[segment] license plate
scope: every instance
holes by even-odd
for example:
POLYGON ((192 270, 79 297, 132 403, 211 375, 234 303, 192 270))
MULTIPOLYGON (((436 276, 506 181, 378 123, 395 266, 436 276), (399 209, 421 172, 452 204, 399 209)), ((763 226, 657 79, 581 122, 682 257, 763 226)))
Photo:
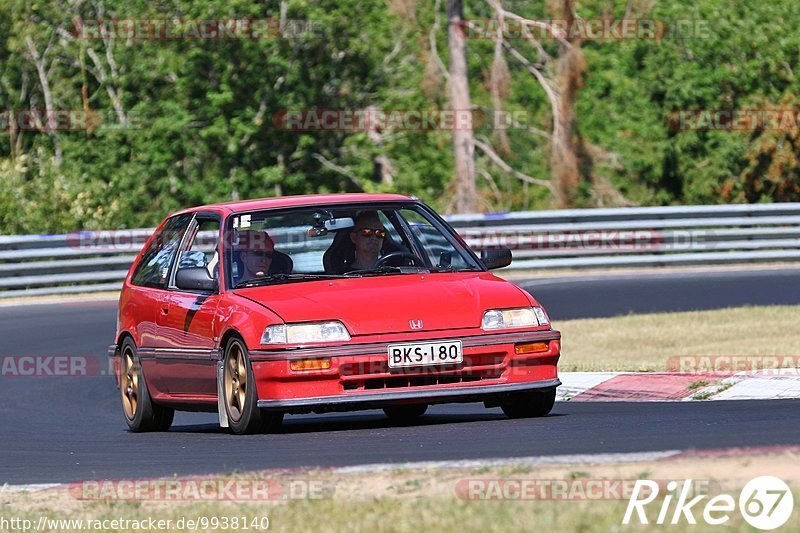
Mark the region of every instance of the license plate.
POLYGON ((448 341, 443 342, 396 344, 388 345, 388 367, 393 368, 399 368, 417 366, 461 363, 463 360, 462 341, 448 341))

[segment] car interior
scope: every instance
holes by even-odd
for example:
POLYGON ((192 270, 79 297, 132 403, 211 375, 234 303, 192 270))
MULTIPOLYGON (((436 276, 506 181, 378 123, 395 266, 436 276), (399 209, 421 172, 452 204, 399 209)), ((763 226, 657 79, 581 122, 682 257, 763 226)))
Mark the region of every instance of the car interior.
MULTIPOLYGON (((239 231, 256 229, 267 232, 275 241, 275 251, 268 275, 300 273, 341 275, 351 271, 355 258, 355 246, 350 237, 354 222, 359 212, 351 209, 334 209, 302 214, 291 218, 272 220, 253 215, 236 222, 234 226, 239 231)), ((436 252, 435 239, 445 240, 435 229, 400 219, 402 215, 395 211, 377 209, 387 233, 383 240, 380 256, 384 264, 390 266, 422 266, 429 263, 435 266, 443 266, 445 262, 436 252), (424 258, 415 253, 417 248, 423 249, 424 258), (428 228, 437 236, 432 237, 425 234, 428 228), (434 244, 431 250, 425 250, 424 246, 434 244), (418 240, 417 244, 409 243, 407 239, 418 240), (410 230, 413 236, 405 234, 410 230)), ((241 280, 244 269, 241 252, 234 248, 232 255, 232 280, 234 285, 241 280)))
MULTIPOLYGON (((349 266, 355 261, 355 247, 350 237, 350 228, 337 231, 332 243, 323 256, 323 263, 326 274, 342 274, 350 270, 349 266)), ((384 239, 383 246, 381 250, 381 256, 385 256, 391 253, 398 252, 410 253, 407 247, 396 242, 389 232, 384 239)), ((398 258, 396 262, 402 260, 402 258, 398 258)))
MULTIPOLYGON (((294 266, 292 258, 287 254, 274 249, 272 262, 267 275, 288 274, 292 273, 294 266)), ((243 250, 234 249, 232 252, 232 277, 234 285, 240 281, 245 270, 241 255, 243 250)))

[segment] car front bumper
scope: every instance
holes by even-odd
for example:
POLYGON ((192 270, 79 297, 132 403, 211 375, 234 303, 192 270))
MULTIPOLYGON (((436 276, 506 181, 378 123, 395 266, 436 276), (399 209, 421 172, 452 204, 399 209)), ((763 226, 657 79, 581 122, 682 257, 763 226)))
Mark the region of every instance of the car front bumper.
POLYGON ((387 367, 388 345, 397 341, 310 348, 286 351, 251 350, 250 355, 259 396, 258 406, 263 409, 291 412, 308 412, 343 411, 376 408, 392 404, 413 403, 442 403, 483 401, 490 404, 512 393, 552 390, 560 385, 557 374, 557 363, 560 356, 560 333, 552 330, 445 337, 404 339, 403 342, 428 342, 460 339, 463 345, 464 362, 458 365, 426 366, 392 370, 387 367), (291 360, 330 358, 330 369, 311 371, 293 371, 290 367, 291 360), (547 349, 538 353, 516 354, 515 345, 534 343, 546 343, 547 349))
POLYGON ((367 409, 379 408, 389 405, 413 401, 421 403, 441 403, 474 402, 499 399, 510 394, 522 392, 543 392, 558 387, 561 383, 558 378, 548 380, 502 385, 472 386, 423 390, 408 390, 397 392, 363 393, 352 395, 346 395, 275 400, 258 400, 258 407, 266 410, 289 411, 298 409, 302 410, 327 411, 367 409))

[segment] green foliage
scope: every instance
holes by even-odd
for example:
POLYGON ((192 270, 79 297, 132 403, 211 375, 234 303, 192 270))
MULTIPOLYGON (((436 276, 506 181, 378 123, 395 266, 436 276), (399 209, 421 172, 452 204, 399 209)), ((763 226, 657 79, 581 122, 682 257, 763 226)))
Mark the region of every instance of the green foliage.
MULTIPOLYGON (((55 109, 97 112, 102 121, 87 130, 44 132, 0 130, 0 233, 59 232, 81 229, 154 226, 166 213, 191 205, 242 198, 323 192, 380 191, 414 194, 441 210, 449 208, 453 170, 452 141, 449 131, 356 131, 286 131, 278 119, 285 110, 336 109, 432 110, 448 107, 447 85, 428 44, 435 17, 433 0, 270 0, 266 2, 195 0, 125 1, 11 0, 0 4, 0 111, 45 108, 44 92, 28 40, 44 63, 55 109), (240 18, 280 18, 282 2, 286 19, 310 21, 313 33, 251 40, 84 40, 74 38, 74 19, 240 18), (378 159, 391 162, 391 179, 384 179, 376 169, 378 159), (129 123, 120 126, 112 94, 129 123)), ((632 17, 706 21, 707 36, 668 36, 654 41, 586 41, 581 45, 589 68, 576 104, 584 179, 575 204, 581 207, 620 201, 645 205, 799 200, 800 194, 798 131, 678 130, 669 120, 675 110, 720 109, 796 105, 800 56, 800 4, 794 0, 741 0, 675 0, 633 3, 632 17)), ((524 184, 477 151, 478 184, 487 210, 551 208, 552 198, 545 187, 524 184)), ((509 165, 527 175, 546 180, 551 172, 549 139, 516 126, 508 130, 509 150, 502 150, 491 121, 477 124, 476 139, 493 145, 509 165)), ((553 127, 549 101, 538 82, 522 64, 506 54, 510 81, 503 105, 529 127, 548 132, 553 127)), ((467 57, 474 108, 492 113, 489 81, 494 52, 492 40, 469 40, 467 57)), ((621 17, 627 0, 581 0, 577 3, 581 17, 621 17)), ((538 18, 551 17, 546 0, 520 2, 508 0, 503 5, 521 15, 538 18)), ((441 2, 439 30, 434 36, 441 60, 447 62, 447 22, 441 2)), ((486 0, 467 0, 465 7, 467 18, 494 16, 486 0)), ((533 61, 535 49, 521 39, 510 43, 533 61)), ((557 54, 557 43, 544 42, 547 52, 557 54)))
MULTIPOLYGON (((745 155, 751 151, 756 135, 748 131, 724 130, 683 130, 670 123, 669 115, 677 110, 741 110, 751 108, 777 107, 785 95, 798 94, 800 84, 793 71, 800 57, 800 36, 789 28, 800 23, 800 4, 789 0, 728 2, 724 0, 654 2, 652 11, 636 13, 639 17, 661 19, 674 28, 678 21, 692 21, 694 30, 668 34, 661 40, 586 44, 590 75, 579 103, 580 130, 589 140, 620 156, 622 167, 614 172, 613 183, 629 198, 638 203, 653 204, 684 203, 688 204, 800 199, 798 193, 745 197, 743 173, 751 166, 745 155)), ((795 189, 799 184, 796 172, 793 177, 795 189)))

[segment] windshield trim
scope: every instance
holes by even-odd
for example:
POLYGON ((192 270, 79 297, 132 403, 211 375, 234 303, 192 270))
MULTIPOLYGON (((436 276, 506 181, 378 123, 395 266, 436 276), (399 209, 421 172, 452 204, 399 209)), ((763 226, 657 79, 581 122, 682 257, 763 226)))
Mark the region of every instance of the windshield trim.
MULTIPOLYGON (((473 270, 461 269, 453 272, 483 272, 487 271, 480 259, 459 234, 432 208, 420 200, 405 200, 400 199, 381 201, 349 201, 338 203, 325 204, 323 208, 330 210, 348 208, 381 210, 385 209, 400 210, 406 208, 420 210, 459 253, 466 256, 467 262, 472 264, 473 270)), ((258 213, 269 213, 276 216, 297 211, 310 210, 320 207, 313 204, 288 207, 284 206, 229 212, 225 218, 222 247, 225 265, 230 264, 232 251, 233 221, 236 217, 258 213)), ((229 269, 225 269, 226 273, 223 279, 219 279, 224 285, 224 292, 238 290, 231 281, 229 269)), ((448 271, 437 271, 431 273, 450 272, 448 271)), ((394 275, 401 273, 390 273, 394 275)))

